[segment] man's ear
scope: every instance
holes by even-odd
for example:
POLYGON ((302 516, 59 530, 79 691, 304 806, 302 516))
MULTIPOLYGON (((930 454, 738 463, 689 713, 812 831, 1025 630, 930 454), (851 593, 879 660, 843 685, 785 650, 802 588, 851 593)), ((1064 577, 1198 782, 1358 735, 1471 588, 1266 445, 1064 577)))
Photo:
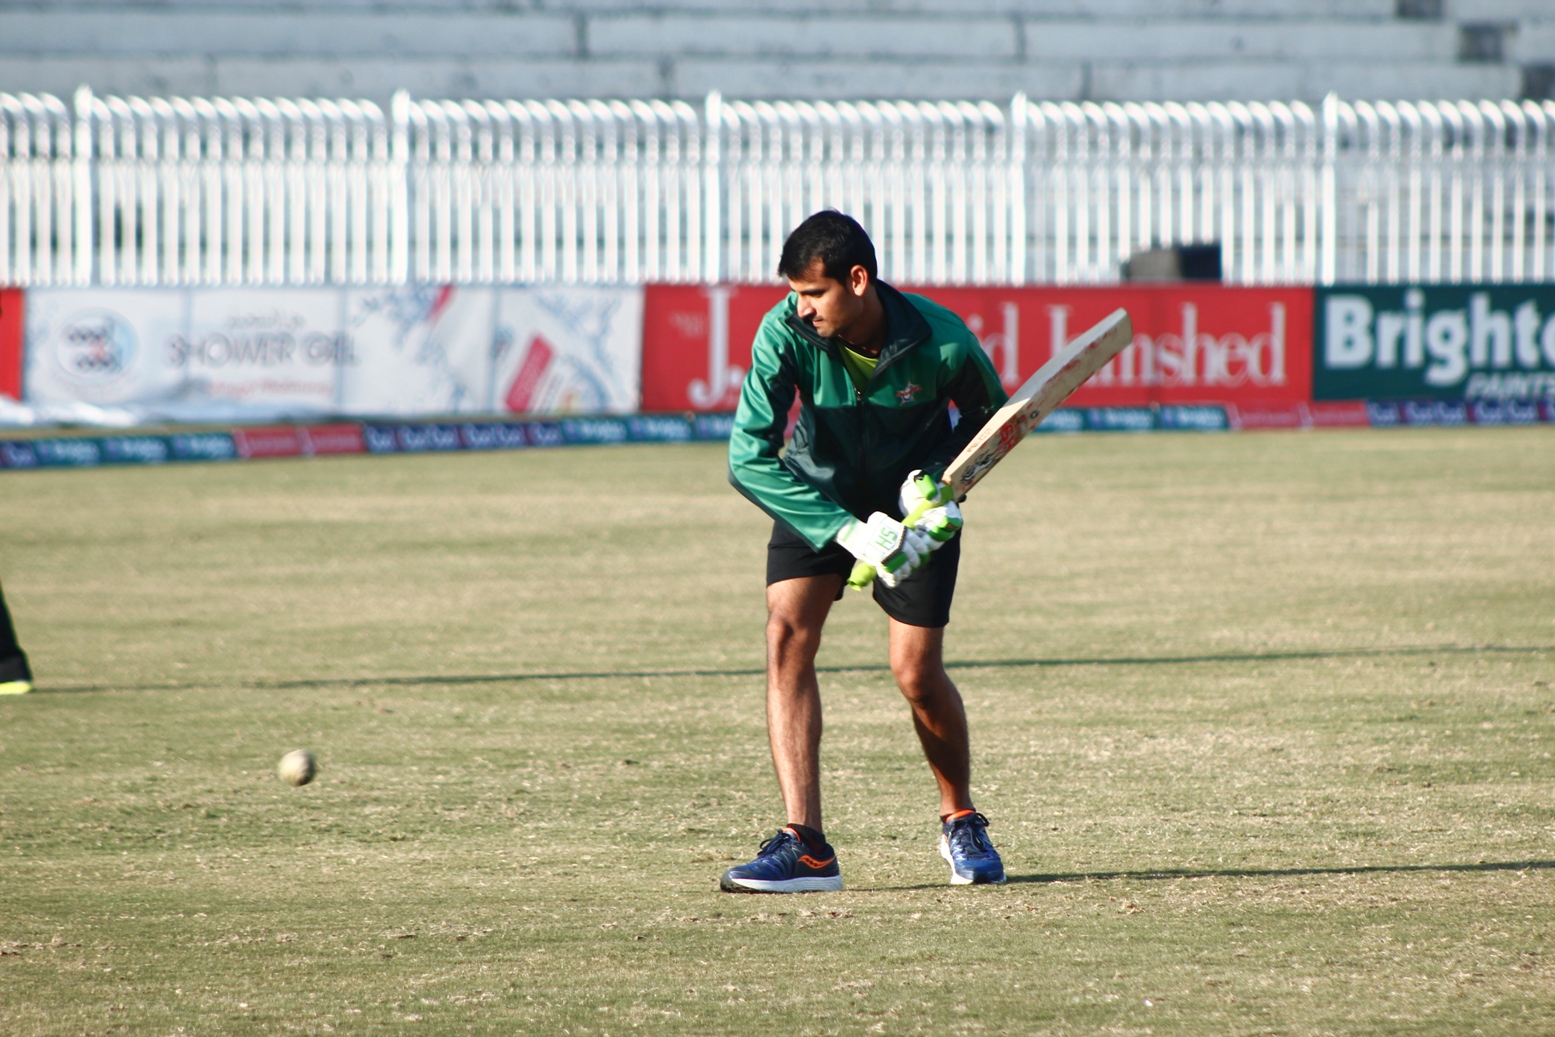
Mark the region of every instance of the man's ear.
POLYGON ((865 293, 870 282, 870 276, 867 270, 861 265, 855 265, 850 269, 848 287, 851 293, 858 297, 862 297, 865 293))

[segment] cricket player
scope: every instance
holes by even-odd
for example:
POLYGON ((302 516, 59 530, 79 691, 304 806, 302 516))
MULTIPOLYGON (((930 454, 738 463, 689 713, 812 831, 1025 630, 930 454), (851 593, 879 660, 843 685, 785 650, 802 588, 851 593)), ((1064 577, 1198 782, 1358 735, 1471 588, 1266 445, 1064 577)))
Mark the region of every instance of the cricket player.
POLYGON ((28 693, 33 689, 32 678, 26 655, 18 644, 10 616, 2 593, 0 593, 0 695, 28 693))
POLYGON ((950 865, 952 884, 1004 882, 1004 868, 971 797, 968 729, 962 699, 943 666, 942 647, 957 575, 962 518, 956 503, 946 500, 909 528, 899 521, 936 489, 922 477, 944 469, 1007 397, 978 341, 957 316, 924 297, 905 294, 878 280, 875 249, 864 228, 847 215, 827 210, 807 218, 787 237, 778 268, 792 292, 765 316, 754 340, 750 372, 744 380, 730 444, 730 482, 775 520, 767 554, 767 713, 770 747, 788 822, 761 846, 755 861, 729 869, 720 881, 726 891, 783 893, 843 888, 837 857, 824 835, 819 778, 821 703, 814 663, 824 623, 857 560, 875 566, 874 599, 889 616, 889 659, 939 790, 940 853, 950 865), (801 407, 792 440, 784 450, 786 420, 797 391, 801 407), (948 409, 953 403, 961 417, 953 428, 948 409))

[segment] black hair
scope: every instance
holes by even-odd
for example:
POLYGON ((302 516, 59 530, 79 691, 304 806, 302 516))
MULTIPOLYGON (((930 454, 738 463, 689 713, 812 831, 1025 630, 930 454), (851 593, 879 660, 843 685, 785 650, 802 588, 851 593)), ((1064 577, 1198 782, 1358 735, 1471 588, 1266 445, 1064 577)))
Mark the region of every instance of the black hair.
POLYGON ((824 210, 810 216, 791 232, 784 244, 778 266, 778 274, 786 278, 799 279, 806 275, 816 259, 821 259, 826 276, 846 285, 852 267, 861 265, 874 281, 877 277, 877 260, 873 244, 864 228, 853 218, 834 210, 824 210))

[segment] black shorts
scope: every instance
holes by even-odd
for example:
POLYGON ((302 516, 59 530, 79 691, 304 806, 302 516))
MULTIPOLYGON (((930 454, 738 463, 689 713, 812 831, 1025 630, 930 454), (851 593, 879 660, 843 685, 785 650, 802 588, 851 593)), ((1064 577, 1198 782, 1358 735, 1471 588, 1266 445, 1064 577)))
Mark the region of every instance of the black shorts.
MULTIPOLYGON (((935 551, 928 560, 894 589, 877 580, 872 583, 874 599, 889 616, 906 625, 933 628, 948 626, 959 564, 960 532, 935 551)), ((838 574, 844 581, 836 595, 839 600, 847 588, 845 582, 856 561, 852 554, 835 541, 819 552, 781 523, 775 522, 767 556, 767 585, 790 579, 838 574)))

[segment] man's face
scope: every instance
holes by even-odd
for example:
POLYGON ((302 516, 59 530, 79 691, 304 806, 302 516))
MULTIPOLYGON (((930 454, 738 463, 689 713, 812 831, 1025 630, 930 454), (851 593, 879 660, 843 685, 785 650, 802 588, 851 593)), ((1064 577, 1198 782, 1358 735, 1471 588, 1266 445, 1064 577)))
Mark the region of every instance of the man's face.
POLYGON ((864 297, 868 284, 868 272, 861 266, 852 267, 847 284, 826 275, 822 260, 815 259, 801 278, 788 278, 790 288, 797 294, 797 315, 824 338, 842 337, 847 341, 847 332, 864 310, 864 297))

